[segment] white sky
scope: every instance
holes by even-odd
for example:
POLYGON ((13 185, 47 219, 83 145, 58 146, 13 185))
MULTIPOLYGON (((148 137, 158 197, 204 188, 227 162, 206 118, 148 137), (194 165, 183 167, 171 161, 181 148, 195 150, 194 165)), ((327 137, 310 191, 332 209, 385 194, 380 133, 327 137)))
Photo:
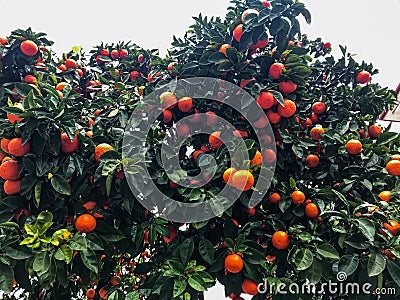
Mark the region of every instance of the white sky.
MULTIPOLYGON (((101 42, 115 42, 121 40, 130 40, 145 48, 159 48, 162 53, 169 47, 173 34, 181 37, 192 21, 191 16, 197 16, 200 12, 209 16, 215 15, 224 16, 229 0, 176 0, 160 1, 150 0, 146 1, 130 0, 107 1, 101 0, 70 0, 65 2, 50 0, 33 1, 17 0, 0 0, 0 37, 8 35, 11 30, 31 26, 34 31, 42 31, 48 34, 49 39, 55 41, 54 49, 59 53, 70 50, 73 45, 83 46, 87 50, 101 42)), ((400 81, 399 71, 400 67, 399 51, 400 47, 400 0, 302 0, 312 13, 313 21, 310 26, 303 23, 302 31, 312 38, 320 37, 332 43, 335 53, 339 52, 338 44, 347 45, 350 52, 359 54, 357 60, 371 62, 380 70, 380 74, 373 79, 383 85, 395 89, 400 81)), ((205 296, 207 300, 224 299, 222 289, 216 287, 205 296)))

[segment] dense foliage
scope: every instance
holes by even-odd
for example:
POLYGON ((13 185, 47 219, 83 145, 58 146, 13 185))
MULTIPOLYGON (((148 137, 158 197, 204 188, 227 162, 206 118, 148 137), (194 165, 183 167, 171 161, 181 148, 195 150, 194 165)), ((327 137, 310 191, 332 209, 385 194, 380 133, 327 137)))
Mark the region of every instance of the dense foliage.
MULTIPOLYGON (((312 41, 300 33, 299 16, 311 22, 310 14, 303 4, 292 0, 264 2, 257 0, 234 0, 224 20, 199 16, 183 38, 175 38, 166 58, 160 57, 156 51, 143 49, 133 43, 101 44, 88 54, 78 47, 58 59, 51 50, 52 43, 44 35, 27 30, 16 30, 6 39, 0 39, 0 96, 2 112, 0 121, 1 157, 5 157, 0 168, 0 289, 6 292, 3 299, 18 299, 22 294, 29 299, 202 299, 202 293, 218 281, 224 285, 226 295, 238 298, 243 293, 255 294, 254 285, 266 280, 271 284, 309 281, 318 285, 336 278, 338 272, 346 272, 348 282, 370 283, 375 287, 400 287, 399 204, 399 135, 374 125, 380 113, 390 107, 395 101, 394 93, 369 80, 377 72, 370 63, 359 62, 342 46, 342 57, 336 59, 330 55, 331 45, 319 39, 312 41), (216 131, 222 126, 212 120, 215 114, 235 125, 234 135, 244 137, 251 159, 250 172, 241 177, 249 187, 235 204, 220 216, 201 223, 181 224, 170 222, 146 210, 133 196, 124 177, 121 150, 124 129, 132 112, 143 97, 178 78, 211 77, 225 80, 241 87, 252 95, 265 112, 248 120, 222 103, 193 98, 174 107, 146 106, 147 112, 156 109, 161 115, 148 139, 153 148, 147 155, 149 172, 160 190, 181 201, 200 201, 224 187, 226 181, 234 186, 226 172, 231 166, 227 151, 208 135, 189 136, 179 155, 185 172, 168 178, 159 161, 160 146, 167 130, 182 117, 208 112, 208 120, 200 120, 216 131), (276 163, 275 175, 265 199, 255 207, 249 205, 253 182, 246 181, 251 175, 257 182, 262 162, 276 163), (214 156, 218 164, 215 174, 201 173, 207 184, 193 182, 193 189, 180 187, 173 181, 181 176, 199 174, 199 161, 204 152, 214 156), (274 137, 262 133, 267 117, 273 128, 274 137), (249 122, 258 124, 258 133, 251 129, 249 122), (260 154, 261 144, 270 148, 260 154), (195 149, 196 156, 186 150, 195 149)), ((310 295, 272 295, 273 299, 311 299, 310 295)), ((349 295, 350 299, 370 299, 371 295, 349 295)), ((232 180, 240 166, 233 164, 232 180)), ((186 129, 177 127, 178 134, 185 136, 186 129)), ((265 299, 266 295, 258 294, 252 299, 265 299)), ((382 299, 398 299, 393 295, 382 299)), ((179 102, 184 95, 177 95, 179 102)))

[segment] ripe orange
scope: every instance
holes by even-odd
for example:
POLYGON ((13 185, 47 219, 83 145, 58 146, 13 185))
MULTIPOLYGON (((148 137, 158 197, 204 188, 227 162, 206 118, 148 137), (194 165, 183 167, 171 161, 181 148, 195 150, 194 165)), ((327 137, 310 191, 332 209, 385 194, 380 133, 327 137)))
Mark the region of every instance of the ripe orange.
POLYGON ((223 174, 223 179, 226 184, 227 182, 227 184, 232 186, 232 179, 233 175, 238 171, 235 168, 231 167, 227 169, 226 169, 223 174))
POLYGON ((205 152, 201 150, 197 150, 193 152, 192 156, 194 160, 195 161, 196 161, 198 156, 202 153, 203 153, 205 152))
POLYGON ((320 214, 319 209, 317 205, 313 203, 310 203, 305 206, 305 214, 308 218, 313 219, 317 218, 319 215, 320 214))
POLYGON ((227 53, 226 52, 228 48, 232 48, 232 46, 228 44, 224 44, 220 46, 219 51, 220 52, 224 54, 226 57, 227 55, 227 53))
POLYGON ((259 15, 259 11, 258 11, 254 9, 249 9, 245 10, 242 14, 242 18, 241 19, 243 24, 245 21, 246 17, 252 14, 254 14, 258 16, 259 15))
POLYGON ((90 138, 94 137, 93 136, 93 131, 89 130, 90 131, 86 131, 85 135, 90 138))
POLYGON ((285 99, 284 102, 284 106, 280 105, 278 107, 278 113, 283 117, 289 118, 295 114, 297 108, 295 102, 294 102, 291 100, 285 99))
POLYGON ((77 64, 75 60, 71 59, 66 59, 65 64, 65 65, 67 68, 68 69, 70 68, 75 69, 77 66, 77 64))
POLYGON ((18 179, 19 177, 19 168, 18 161, 11 159, 10 159, 1 164, 0 169, 0 177, 5 180, 10 180, 14 181, 18 179))
POLYGON ((81 233, 89 233, 94 231, 96 227, 96 220, 92 215, 88 214, 85 214, 81 215, 76 219, 75 224, 76 229, 81 233))
POLYGON ((172 111, 167 109, 163 110, 163 118, 165 123, 167 123, 171 122, 171 121, 173 117, 172 111))
POLYGON ((36 84, 37 80, 38 79, 34 76, 29 74, 24 77, 24 81, 25 83, 36 84))
POLYGON ((364 70, 360 72, 359 72, 356 77, 356 79, 357 83, 364 84, 370 81, 371 76, 369 72, 364 70))
POLYGON ((314 168, 318 166, 319 165, 319 161, 320 161, 318 156, 314 154, 311 154, 307 156, 306 161, 307 165, 311 168, 314 168))
POLYGON ((284 250, 285 249, 289 246, 290 242, 290 239, 287 233, 283 231, 276 231, 272 236, 272 243, 274 247, 280 250, 284 250))
POLYGON ((312 139, 317 141, 321 139, 322 137, 322 135, 320 135, 326 131, 320 126, 315 126, 317 127, 312 128, 310 132, 310 134, 312 138, 312 139))
POLYGON ((22 138, 13 138, 8 144, 8 152, 12 155, 18 157, 24 156, 25 154, 29 152, 30 148, 30 144, 28 143, 22 144, 22 138))
POLYGON ((192 98, 188 97, 184 97, 180 99, 178 103, 178 107, 181 112, 188 112, 192 109, 193 105, 193 103, 192 98))
POLYGON ((66 133, 61 133, 61 151, 64 153, 71 153, 77 150, 79 146, 79 142, 78 135, 75 135, 74 139, 72 142, 66 133))
POLYGON ((397 235, 400 231, 400 224, 395 220, 389 220, 389 223, 384 222, 383 225, 383 227, 389 231, 393 236, 397 236, 397 235))
POLYGON ((244 25, 240 24, 236 26, 233 32, 233 38, 238 42, 240 42, 242 36, 243 30, 243 26, 244 25))
POLYGON ((346 149, 349 154, 356 155, 362 152, 363 147, 361 142, 357 140, 351 140, 346 143, 346 149))
POLYGON ((160 101, 162 104, 163 109, 171 109, 176 106, 177 102, 177 98, 176 97, 173 93, 169 92, 165 92, 160 95, 160 101))
POLYGON ((323 114, 326 110, 326 106, 323 102, 317 101, 319 102, 315 102, 312 106, 312 112, 318 115, 323 114))
POLYGON ((254 177, 251 172, 250 172, 246 170, 239 170, 233 174, 231 181, 231 185, 237 189, 243 191, 247 191, 251 189, 251 188, 254 184, 254 177))
POLYGON ((400 161, 400 154, 395 154, 391 156, 391 160, 396 160, 400 161))
POLYGON ((261 166, 262 162, 262 156, 261 152, 260 152, 257 150, 255 155, 253 159, 251 160, 250 165, 256 165, 261 166))
POLYGON ((94 152, 94 156, 96 161, 99 162, 102 155, 106 152, 112 150, 114 150, 114 148, 110 145, 106 143, 102 143, 98 145, 97 145, 94 152))
POLYGON ((163 238, 166 243, 170 243, 177 238, 178 234, 177 230, 171 225, 168 226, 169 233, 169 237, 165 236, 163 238))
POLYGON ((225 257, 225 268, 228 272, 233 273, 238 273, 242 270, 244 265, 242 257, 240 255, 233 253, 232 253, 225 257))
POLYGON ((9 195, 19 194, 20 193, 20 189, 21 181, 19 180, 13 181, 9 180, 6 180, 4 184, 4 192, 9 195))
POLYGON ((269 198, 269 201, 275 204, 279 203, 281 199, 281 197, 279 193, 275 192, 271 194, 269 198))
POLYGON ((258 120, 253 123, 254 127, 259 128, 259 129, 263 128, 267 126, 269 119, 268 121, 268 117, 267 117, 263 114, 262 113, 258 120))
POLYGON ((261 108, 264 109, 268 109, 272 107, 273 105, 277 103, 277 102, 272 93, 268 92, 261 92, 259 96, 260 97, 257 97, 256 101, 261 108))
POLYGON ((249 279, 245 279, 242 284, 242 289, 244 293, 251 295, 257 295, 258 293, 258 284, 253 281, 249 279))
POLYGON ((382 128, 378 125, 371 125, 368 130, 368 132, 371 138, 375 138, 379 137, 382 133, 382 128))
POLYGON ((275 79, 279 79, 282 73, 285 68, 283 64, 281 63, 275 63, 273 64, 272 64, 269 70, 269 74, 271 78, 275 79))
POLYGON ((19 123, 19 122, 23 120, 23 118, 21 118, 14 114, 8 113, 7 112, 7 117, 8 121, 12 124, 15 122, 19 123))
POLYGON ((130 78, 132 81, 136 81, 140 76, 140 73, 139 72, 134 70, 135 71, 130 72, 130 78))
POLYGON ((124 57, 125 59, 128 55, 128 51, 124 49, 121 49, 119 52, 119 57, 123 59, 124 57))
POLYGON ((266 163, 273 164, 271 163, 275 162, 276 158, 276 153, 271 149, 266 149, 264 152, 264 153, 263 157, 266 163))
POLYGON ((36 55, 38 51, 38 47, 35 42, 34 42, 30 40, 24 40, 20 45, 20 49, 23 54, 27 56, 32 56, 36 55))
POLYGON ((295 191, 291 194, 292 202, 295 204, 299 204, 304 203, 304 202, 306 199, 305 194, 301 191, 295 191))
POLYGON ((213 132, 209 137, 209 143, 210 145, 214 150, 219 148, 223 143, 220 139, 221 132, 219 131, 215 131, 217 132, 213 132))
POLYGON ((108 299, 108 290, 103 287, 99 290, 99 297, 102 299, 108 299))
POLYGON ((95 201, 89 201, 87 202, 82 205, 86 210, 91 211, 94 209, 97 204, 95 201))
MULTIPOLYGON (((390 200, 391 192, 389 191, 384 191, 380 192, 378 196, 382 201, 389 202, 390 200)), ((0 170, 1 172, 1 168, 0 166, 0 170)))
POLYGON ((188 135, 190 132, 190 128, 188 124, 184 123, 181 123, 177 125, 177 131, 178 135, 182 136, 183 137, 188 136, 188 135))
POLYGON ((8 143, 9 145, 10 140, 5 138, 2 138, 0 143, 1 147, 2 150, 7 153, 9 152, 8 147, 8 143))
POLYGON ((307 117, 306 120, 299 120, 300 126, 303 128, 301 129, 306 129, 311 126, 312 126, 313 123, 311 119, 307 117))
POLYGON ((277 112, 273 112, 272 110, 268 110, 266 116, 267 114, 267 117, 270 123, 274 124, 278 124, 281 120, 281 115, 277 112))
POLYGON ((282 93, 286 94, 290 94, 294 92, 297 88, 297 85, 291 81, 290 80, 286 82, 284 81, 279 83, 279 89, 282 93))
POLYGON ((312 113, 311 118, 312 123, 314 124, 318 124, 320 122, 319 115, 318 115, 314 113, 312 113))
POLYGON ((390 160, 386 165, 386 169, 390 175, 399 176, 400 174, 400 160, 390 160))
POLYGON ((233 133, 234 136, 240 138, 244 138, 248 137, 248 132, 243 130, 234 130, 233 133))
POLYGON ((0 38, 0 44, 2 45, 6 45, 8 43, 8 39, 6 38, 0 38))
POLYGON ((86 296, 88 299, 92 299, 95 298, 96 292, 92 287, 90 290, 89 288, 86 292, 86 296))
POLYGON ((59 66, 56 68, 62 72, 65 72, 67 69, 67 67, 63 64, 59 66))
POLYGON ((66 82, 61 82, 56 85, 56 90, 61 91, 69 84, 66 82))

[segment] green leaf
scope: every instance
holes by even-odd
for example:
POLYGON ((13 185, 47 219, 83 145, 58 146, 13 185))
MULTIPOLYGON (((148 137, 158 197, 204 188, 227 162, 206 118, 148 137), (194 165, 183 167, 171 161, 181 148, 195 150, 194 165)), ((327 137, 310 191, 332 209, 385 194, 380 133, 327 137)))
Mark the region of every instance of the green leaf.
POLYGON ((370 242, 373 242, 374 240, 376 230, 374 225, 372 221, 368 219, 362 218, 360 219, 356 219, 356 220, 358 223, 361 231, 367 238, 370 242))
POLYGON ((79 251, 82 261, 87 268, 97 274, 99 266, 98 265, 98 260, 96 255, 94 251, 90 250, 79 251))
POLYGON ((37 177, 34 175, 28 175, 23 177, 21 181, 21 189, 20 193, 21 195, 25 195, 29 193, 37 182, 37 177))
POLYGON ((202 292, 203 292, 207 290, 207 286, 201 276, 195 273, 189 273, 189 275, 188 282, 191 287, 197 291, 202 292))
POLYGON ((72 250, 82 251, 83 250, 87 250, 88 247, 86 239, 79 233, 78 233, 73 236, 73 237, 69 242, 69 246, 70 246, 72 250))
POLYGON ((314 259, 313 256, 312 252, 308 249, 301 249, 296 251, 293 257, 294 264, 296 265, 297 270, 301 271, 304 270, 308 269, 312 264, 314 259))
POLYGON ((359 264, 359 260, 358 255, 354 254, 354 255, 343 255, 339 261, 338 270, 339 272, 343 272, 348 276, 352 275, 357 269, 359 264))
POLYGON ((399 287, 400 285, 400 267, 398 262, 394 262, 390 260, 388 260, 387 263, 387 269, 392 278, 399 287))
POLYGON ((39 207, 41 196, 41 190, 43 183, 43 181, 38 181, 35 186, 35 192, 34 197, 36 205, 36 207, 39 207))
POLYGON ((69 245, 63 244, 55 253, 54 258, 58 260, 62 260, 66 262, 68 264, 72 261, 73 255, 73 251, 69 245))
POLYGON ((49 269, 50 265, 50 257, 48 252, 41 252, 37 253, 34 259, 33 266, 33 270, 38 273, 39 276, 43 274, 49 269))
POLYGON ((339 259, 340 257, 338 251, 331 245, 327 243, 316 246, 318 247, 317 248, 317 252, 322 256, 325 258, 339 259))
POLYGON ((51 184, 55 191, 56 191, 61 194, 66 195, 70 195, 71 193, 71 189, 69 184, 66 180, 65 178, 58 174, 56 174, 52 176, 51 180, 51 184))
POLYGON ((180 246, 180 254, 181 260, 184 265, 186 265, 190 259, 193 253, 194 249, 194 242, 192 238, 187 238, 180 246))
POLYGON ((175 280, 174 283, 173 297, 177 297, 181 295, 185 290, 187 286, 187 282, 185 280, 179 279, 177 280, 175 280))
POLYGON ((384 256, 381 253, 377 252, 372 252, 368 262, 368 266, 367 268, 368 272, 368 276, 371 277, 376 276, 382 273, 386 266, 386 260, 384 256))
POLYGON ((213 264, 214 260, 215 249, 214 248, 211 242, 207 239, 203 238, 199 243, 199 251, 201 256, 204 260, 205 261, 211 265, 213 264))
POLYGON ((399 137, 399 134, 394 132, 383 132, 378 138, 376 142, 376 144, 380 145, 384 145, 389 143, 393 141, 399 137))
POLYGON ((21 260, 26 259, 32 256, 32 252, 28 251, 28 249, 24 247, 17 248, 13 247, 9 246, 11 247, 6 247, 3 249, 6 255, 11 258, 17 260, 21 260))
POLYGON ((277 100, 279 104, 283 106, 284 104, 284 98, 282 94, 280 92, 272 90, 269 90, 270 93, 273 94, 274 98, 277 100))
POLYGON ((14 276, 13 271, 11 267, 1 262, 0 263, 0 290, 6 293, 10 293, 12 291, 13 287, 13 282, 14 276))

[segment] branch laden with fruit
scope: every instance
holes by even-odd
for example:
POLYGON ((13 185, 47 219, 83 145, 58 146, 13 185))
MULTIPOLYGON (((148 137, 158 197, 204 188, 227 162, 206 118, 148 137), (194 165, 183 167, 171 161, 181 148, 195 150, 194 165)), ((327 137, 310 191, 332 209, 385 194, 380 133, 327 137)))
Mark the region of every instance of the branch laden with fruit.
MULTIPOLYGON (((299 15, 311 22, 311 15, 302 3, 291 0, 272 1, 234 0, 224 19, 199 16, 183 38, 175 38, 167 57, 162 57, 155 51, 143 49, 132 43, 102 44, 87 54, 78 46, 58 59, 51 50, 52 43, 41 33, 19 30, 0 40, 1 157, 0 176, 0 287, 3 299, 17 299, 22 294, 28 299, 202 299, 202 293, 219 281, 224 285, 226 296, 239 300, 242 293, 254 295, 253 299, 283 299, 283 295, 265 295, 258 292, 257 284, 266 281, 271 284, 301 282, 307 280, 319 286, 344 271, 349 282, 370 283, 375 287, 400 287, 399 211, 400 136, 375 124, 379 114, 395 104, 394 92, 370 80, 378 71, 370 64, 357 62, 345 47, 341 47, 342 55, 338 60, 331 55, 331 44, 320 39, 312 41, 300 33, 299 15), (170 222, 144 208, 133 195, 123 171, 122 142, 129 119, 144 97, 176 80, 193 77, 210 77, 219 79, 218 89, 224 90, 226 82, 237 85, 253 96, 263 113, 247 118, 223 103, 228 91, 218 93, 220 102, 198 99, 172 89, 142 108, 147 113, 160 114, 147 138, 150 149, 146 155, 146 165, 157 188, 170 197, 182 202, 200 202, 216 194, 228 184, 241 196, 229 209, 210 220, 188 224, 170 222), (160 161, 160 149, 169 129, 178 136, 187 138, 178 154, 183 171, 167 175, 160 161), (251 206, 249 202, 265 163, 277 165, 268 193, 257 206, 251 206), (250 159, 238 162, 230 159, 222 139, 224 133, 243 139, 250 159), (198 124, 208 127, 214 133, 189 136, 190 129, 198 124), (215 172, 202 171, 210 165, 205 156, 211 155, 218 164, 215 172), (178 181, 200 173, 200 179, 189 183, 190 187, 181 186, 178 181), (223 126, 217 117, 230 121, 234 128, 223 126), (175 126, 183 117, 190 117, 189 122, 175 126), (273 137, 264 129, 272 125, 273 137)), ((285 294, 284 299, 299 299, 285 294)), ((242 103, 243 110, 250 104, 242 103)))

